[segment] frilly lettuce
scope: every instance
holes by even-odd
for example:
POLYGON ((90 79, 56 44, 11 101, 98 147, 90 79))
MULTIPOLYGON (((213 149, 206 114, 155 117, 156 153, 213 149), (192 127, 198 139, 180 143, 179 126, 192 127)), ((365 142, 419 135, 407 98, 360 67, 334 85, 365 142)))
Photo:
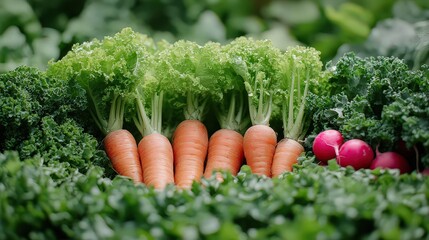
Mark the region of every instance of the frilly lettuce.
POLYGON ((269 123, 272 111, 272 101, 277 87, 276 74, 278 74, 278 63, 281 52, 278 48, 274 47, 270 41, 266 40, 255 40, 251 38, 239 37, 225 46, 225 48, 229 55, 229 61, 235 72, 243 79, 246 92, 247 93, 250 119, 253 125, 260 124, 269 125, 269 123))
POLYGON ((275 101, 281 105, 281 112, 283 125, 284 137, 299 141, 304 139, 310 126, 311 118, 311 113, 308 109, 307 102, 311 94, 317 94, 317 87, 322 84, 327 75, 322 69, 323 65, 320 59, 320 52, 310 47, 297 46, 288 48, 281 58, 280 65, 280 69, 278 78, 279 84, 279 93, 275 96, 279 98, 275 101))
POLYGON ((108 36, 101 40, 95 39, 91 41, 80 44, 75 44, 70 52, 69 52, 60 60, 56 62, 50 62, 47 71, 51 75, 65 79, 76 79, 81 86, 85 89, 89 100, 89 109, 101 131, 105 134, 123 127, 125 103, 131 99, 138 84, 139 77, 137 71, 142 61, 155 51, 153 40, 145 35, 137 33, 129 28, 125 28, 121 31, 113 36, 108 36))

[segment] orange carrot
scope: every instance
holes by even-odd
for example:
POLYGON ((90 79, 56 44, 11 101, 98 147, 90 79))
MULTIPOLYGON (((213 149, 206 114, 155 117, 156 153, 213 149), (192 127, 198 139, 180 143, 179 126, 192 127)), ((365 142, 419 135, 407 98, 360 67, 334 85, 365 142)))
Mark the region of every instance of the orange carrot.
POLYGON ((173 157, 173 153, 172 146, 169 140, 163 135, 155 132, 142 138, 138 145, 138 150, 143 171, 143 180, 146 185, 150 186, 154 186, 155 189, 163 189, 167 185, 174 182, 173 157))
MULTIPOLYGON (((244 155, 243 150, 243 136, 236 131, 229 129, 220 129, 211 136, 209 140, 208 152, 206 168, 205 167, 204 177, 210 178, 213 172, 214 171, 219 170, 230 171, 233 176, 237 174, 243 162, 244 155)), ((221 176, 217 175, 217 180, 222 180, 221 176)))
POLYGON ((286 171, 292 171, 293 165, 297 163, 298 158, 304 151, 304 147, 298 142, 295 140, 286 138, 278 142, 276 149, 273 160, 272 169, 272 177, 276 177, 286 171))
POLYGON ((173 135, 173 151, 174 157, 175 179, 176 185, 180 188, 190 188, 194 180, 199 181, 203 174, 205 159, 207 155, 208 143, 208 133, 204 124, 198 120, 183 120, 177 127, 173 135))
POLYGON ((104 141, 104 145, 107 155, 111 161, 113 167, 118 174, 131 178, 135 183, 143 182, 143 178, 141 166, 138 153, 137 146, 134 136, 128 131, 124 129, 113 131, 106 135, 104 141))
POLYGON ((267 177, 271 177, 271 167, 273 158, 275 151, 277 141, 277 137, 275 131, 270 127, 266 125, 259 124, 251 126, 244 135, 243 144, 244 153, 247 164, 251 169, 253 173, 260 175, 266 175, 267 177))

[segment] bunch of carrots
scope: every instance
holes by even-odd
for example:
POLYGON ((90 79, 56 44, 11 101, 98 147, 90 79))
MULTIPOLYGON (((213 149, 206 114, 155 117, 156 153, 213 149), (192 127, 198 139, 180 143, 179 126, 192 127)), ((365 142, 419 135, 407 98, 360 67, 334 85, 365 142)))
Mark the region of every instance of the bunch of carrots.
MULTIPOLYGON (((267 41, 241 37, 226 45, 210 42, 202 46, 190 41, 181 40, 171 44, 164 41, 156 43, 148 37, 126 28, 115 35, 75 45, 69 53, 60 60, 49 64, 48 73, 67 79, 74 78, 86 90, 90 111, 96 123, 104 134, 104 147, 114 169, 120 174, 158 189, 162 189, 169 184, 174 184, 180 188, 190 188, 194 181, 199 181, 202 177, 209 178, 217 171, 229 171, 235 176, 243 164, 249 165, 253 173, 270 177, 275 177, 286 171, 291 171, 298 158, 305 151, 302 144, 310 120, 305 112, 306 100, 310 92, 316 93, 317 84, 325 78, 318 52, 312 48, 294 47, 282 52, 267 41), (283 123, 283 139, 278 141, 276 132, 269 124, 273 110, 283 123), (209 111, 213 111, 220 128, 209 136, 204 120, 209 111), (135 134, 124 128, 124 121, 131 119, 141 135, 141 139, 137 144, 135 134)), ((215 178, 222 180, 218 173, 215 178)))

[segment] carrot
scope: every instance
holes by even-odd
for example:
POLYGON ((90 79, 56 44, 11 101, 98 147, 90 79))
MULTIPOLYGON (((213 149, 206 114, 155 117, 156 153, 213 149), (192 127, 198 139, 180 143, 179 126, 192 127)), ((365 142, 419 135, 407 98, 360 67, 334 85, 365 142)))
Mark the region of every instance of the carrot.
POLYGON ((108 157, 111 161, 113 167, 118 174, 131 178, 135 183, 143 182, 143 178, 141 166, 138 153, 137 146, 134 136, 128 131, 124 129, 120 129, 108 133, 104 139, 104 147, 108 157))
POLYGON ((138 145, 138 150, 143 171, 143 180, 146 185, 150 186, 154 186, 155 189, 161 189, 170 183, 174 183, 173 160, 173 152, 171 144, 169 140, 163 135, 155 132, 142 138, 138 145))
POLYGON ((199 181, 203 174, 205 159, 207 155, 208 143, 208 133, 204 124, 198 120, 183 120, 177 127, 173 135, 173 151, 174 157, 175 179, 176 185, 180 188, 190 188, 194 180, 199 181))
POLYGON ((280 141, 277 145, 273 160, 272 167, 272 176, 275 177, 286 171, 292 171, 293 165, 297 163, 298 157, 304 152, 304 148, 298 141, 291 139, 285 138, 280 141))
MULTIPOLYGON (((232 175, 236 175, 238 172, 243 162, 244 155, 243 150, 243 136, 236 131, 229 129, 220 129, 211 136, 209 140, 208 152, 206 168, 205 167, 204 177, 209 178, 212 176, 213 171, 222 170, 226 171, 230 171, 232 175)), ((220 175, 216 175, 218 180, 222 180, 220 175)))
POLYGON ((253 173, 260 175, 266 175, 267 177, 271 177, 271 167, 274 154, 277 142, 277 137, 275 131, 270 127, 266 125, 258 124, 252 126, 245 132, 243 141, 243 145, 244 153, 247 164, 251 169, 253 173))

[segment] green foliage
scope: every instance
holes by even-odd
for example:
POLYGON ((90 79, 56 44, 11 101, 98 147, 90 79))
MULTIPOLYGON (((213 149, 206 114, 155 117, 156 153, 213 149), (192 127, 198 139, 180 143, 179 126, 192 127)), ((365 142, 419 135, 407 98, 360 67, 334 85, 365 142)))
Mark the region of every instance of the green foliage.
POLYGON ((32 130, 39 127, 44 116, 50 116, 57 121, 61 122, 83 111, 86 107, 86 103, 85 92, 73 81, 66 81, 55 78, 47 77, 45 73, 34 67, 27 67, 23 66, 9 72, 0 75, 0 90, 2 93, 0 104, 0 122, 1 132, 0 148, 3 152, 6 149, 10 150, 12 149, 17 150, 22 141, 27 139, 32 130))
POLYGON ((317 94, 319 88, 325 84, 325 73, 322 69, 322 63, 320 59, 320 52, 312 48, 297 46, 287 49, 283 55, 280 65, 280 69, 278 75, 280 93, 276 96, 281 107, 284 137, 299 141, 304 140, 311 121, 311 112, 307 111, 307 99, 311 93, 317 94))
POLYGON ((273 107, 273 96, 276 94, 278 83, 277 75, 279 71, 279 65, 281 57, 281 51, 273 45, 271 41, 267 40, 258 40, 251 38, 239 37, 225 46, 225 48, 229 55, 229 63, 237 74, 241 77, 244 82, 244 86, 247 93, 250 119, 253 125, 258 124, 268 125, 269 123, 273 107))
POLYGON ((90 125, 85 118, 85 111, 87 103, 84 90, 74 81, 67 81, 50 77, 36 68, 22 66, 15 70, 0 75, 0 87, 2 94, 0 105, 0 122, 1 132, 0 151, 16 150, 23 159, 39 156, 47 164, 54 162, 60 162, 65 165, 86 173, 89 165, 103 166, 107 169, 106 174, 112 174, 107 157, 99 148, 98 139, 88 133, 92 128, 82 128, 90 125))
POLYGON ((183 119, 182 114, 176 114, 182 110, 180 104, 168 101, 175 93, 171 88, 169 81, 175 81, 171 78, 171 74, 164 72, 171 67, 167 58, 164 57, 169 55, 165 53, 166 49, 171 48, 170 43, 165 40, 162 40, 156 43, 156 49, 153 54, 147 55, 147 59, 135 69, 135 73, 139 78, 137 87, 134 95, 135 99, 135 104, 130 105, 125 116, 125 120, 132 118, 142 137, 154 132, 158 132, 170 137, 175 126, 183 119))
POLYGON ((383 149, 392 149, 398 141, 405 140, 408 147, 417 147, 420 151, 419 155, 427 166, 429 145, 425 138, 428 134, 429 104, 423 99, 428 99, 429 87, 428 70, 427 66, 423 66, 421 70, 411 70, 404 61, 394 57, 375 57, 361 58, 350 52, 342 57, 333 68, 333 76, 328 80, 328 85, 325 89, 325 96, 314 98, 311 105, 315 113, 313 117, 314 129, 314 134, 328 128, 340 130, 346 139, 357 138, 363 139, 373 146, 379 145, 383 149))
POLYGON ((414 20, 426 20, 428 5, 425 0, 382 0, 378 1, 366 0, 295 0, 288 1, 276 0, 269 1, 265 0, 250 1, 244 0, 204 0, 200 1, 190 0, 183 1, 167 0, 160 1, 148 0, 67 0, 61 1, 55 0, 47 2, 39 0, 3 0, 0 5, 2 20, 0 24, 0 72, 11 70, 23 64, 45 69, 48 60, 61 58, 72 48, 73 44, 111 35, 126 27, 130 27, 139 32, 152 36, 155 40, 166 39, 172 42, 181 39, 193 41, 201 45, 209 41, 225 43, 240 36, 252 37, 256 39, 270 39, 276 47, 282 49, 299 44, 313 47, 320 51, 322 63, 332 59, 340 48, 340 55, 348 49, 365 44, 364 49, 357 47, 367 54, 383 53, 386 49, 395 53, 395 42, 401 41, 399 48, 407 49, 408 53, 402 56, 417 66, 427 60, 427 42, 425 37, 426 27, 414 20), (381 20, 392 18, 405 22, 384 24, 381 20), (374 27, 383 30, 381 35, 372 30, 374 27), (413 33, 413 42, 405 40, 413 33), (415 45, 414 40, 420 41, 415 45))
MULTIPOLYGON (((133 1, 82 1, 76 7, 85 6, 80 14, 73 8, 63 16, 56 12, 51 18, 65 22, 48 25, 66 29, 61 41, 67 45, 78 39, 82 41, 115 33, 124 26, 136 26, 137 32, 128 27, 111 37, 75 44, 62 60, 49 64, 47 74, 34 67, 21 67, 0 76, 0 231, 0 239, 43 239, 48 238, 97 239, 231 239, 429 239, 428 178, 416 172, 401 175, 395 170, 355 170, 338 166, 333 160, 325 167, 316 165, 311 154, 301 158, 293 171, 273 179, 251 174, 249 166, 243 166, 237 177, 222 172, 223 183, 213 179, 203 179, 189 190, 180 190, 171 185, 163 190, 156 190, 116 175, 100 147, 102 137, 92 136, 88 116, 90 111, 103 134, 122 127, 125 104, 135 117, 135 96, 144 103, 143 110, 151 120, 151 127, 168 132, 179 117, 176 107, 185 107, 188 116, 202 116, 208 109, 209 101, 218 108, 219 125, 242 130, 245 120, 241 123, 246 92, 253 123, 268 123, 272 111, 278 112, 278 100, 272 102, 273 97, 300 93, 305 96, 305 84, 292 87, 290 79, 316 79, 322 67, 318 52, 312 48, 298 47, 281 52, 278 41, 256 40, 269 36, 284 40, 282 47, 313 36, 316 28, 323 25, 326 29, 316 36, 315 45, 320 49, 339 33, 340 37, 326 48, 331 50, 350 39, 363 40, 378 19, 390 14, 381 7, 392 6, 392 1, 355 1, 335 0, 313 1, 269 1, 270 11, 253 14, 252 2, 248 1, 241 7, 242 1, 133 1), (139 31, 146 26, 156 39, 183 39, 170 45, 167 41, 156 42, 139 31), (241 37, 223 46, 234 35, 249 34, 255 38, 241 37), (163 96, 171 102, 161 109, 163 96), (68 24, 66 17, 79 16, 68 24), (161 112, 169 113, 161 123, 161 112), (262 17, 268 17, 271 21, 263 23, 262 17), (305 10, 309 15, 295 14, 305 10), (284 8, 292 14, 281 13, 284 8), (291 37, 289 30, 298 38, 291 37)), ((299 97, 290 109, 294 136, 300 135, 307 126, 302 121, 313 120, 312 134, 327 128, 338 128, 346 138, 359 138, 384 148, 392 148, 397 141, 402 140, 419 151, 420 160, 429 166, 429 105, 429 67, 420 65, 421 70, 410 71, 409 62, 393 57, 360 58, 351 52, 329 67, 331 77, 310 87, 306 106, 299 97), (313 119, 305 118, 303 112, 313 114, 313 119)), ((33 13, 23 1, 18 1, 18 12, 8 11, 16 8, 7 0, 0 3, 0 13, 8 12, 0 26, 7 34, 0 36, 0 60, 16 56, 4 53, 4 48, 27 51, 30 55, 35 54, 36 44, 45 28, 34 23, 43 12, 69 5, 70 1, 53 1, 33 13), (24 13, 30 14, 15 27, 8 27, 7 22, 24 13), (14 45, 14 38, 22 39, 14 45)), ((419 57, 417 62, 424 62, 426 40, 421 36, 419 57)), ((34 8, 38 0, 28 0, 34 8)), ((47 40, 51 48, 58 46, 47 40)), ((395 14, 401 12, 396 5, 395 14)))
POLYGON ((322 62, 326 62, 332 59, 336 54, 338 49, 345 44, 358 44, 365 40, 368 36, 375 23, 392 15, 391 10, 395 0, 372 1, 368 0, 361 1, 355 0, 306 0, 284 1, 279 0, 272 1, 264 7, 261 11, 265 19, 275 19, 268 26, 269 30, 264 30, 259 36, 272 39, 275 44, 283 49, 298 43, 304 45, 313 47, 321 52, 321 58, 322 62))
POLYGON ((109 161, 105 154, 105 152, 99 149, 99 144, 97 139, 91 135, 85 132, 83 128, 78 125, 73 119, 67 119, 61 124, 56 123, 54 119, 50 116, 42 118, 40 128, 36 128, 31 131, 28 139, 23 141, 19 150, 21 158, 30 158, 36 155, 42 157, 45 163, 49 164, 52 162, 61 162, 79 170, 81 172, 86 172, 89 165, 93 165, 102 166, 106 168, 110 167, 109 161))
POLYGON ((64 57, 60 60, 55 62, 50 62, 47 72, 54 77, 77 81, 86 91, 88 102, 88 106, 95 121, 101 131, 105 134, 115 130, 122 129, 124 116, 125 106, 134 93, 140 78, 136 73, 140 64, 146 64, 147 55, 152 54, 155 47, 151 38, 139 33, 134 32, 131 28, 125 28, 113 36, 106 36, 103 40, 93 39, 92 41, 74 45, 71 51, 64 57))
POLYGON ((210 101, 222 99, 225 88, 223 87, 230 87, 224 82, 228 81, 227 76, 222 75, 223 69, 220 61, 226 62, 225 55, 219 55, 221 48, 220 44, 210 43, 203 46, 191 41, 180 40, 163 48, 157 55, 157 62, 153 74, 160 82, 161 87, 169 97, 168 102, 183 110, 184 119, 194 119, 203 120, 209 109, 210 101))
POLYGON ((220 98, 214 100, 213 104, 215 112, 220 128, 233 130, 243 134, 247 128, 250 122, 248 111, 248 99, 244 81, 241 75, 234 70, 234 63, 230 58, 229 46, 227 45, 220 46, 219 44, 207 43, 205 47, 213 56, 210 61, 212 66, 210 70, 215 77, 216 75, 215 84, 220 85, 216 88, 222 89, 223 93, 220 98))
POLYGON ((180 239, 296 239, 310 238, 347 239, 377 238, 423 239, 428 237, 428 200, 429 178, 416 173, 401 175, 396 171, 374 170, 363 170, 355 171, 349 168, 341 168, 332 161, 328 167, 316 166, 310 158, 300 158, 302 165, 276 179, 272 179, 251 174, 248 167, 243 167, 236 178, 223 172, 224 181, 220 184, 215 178, 203 180, 201 184, 194 184, 191 190, 179 190, 171 186, 159 191, 140 185, 135 186, 130 180, 118 177, 112 180, 103 177, 103 171, 97 167, 91 167, 85 175, 72 171, 65 171, 69 166, 53 160, 48 166, 41 158, 20 159, 15 152, 4 152, 0 157, 0 188, 2 192, 0 196, 0 217, 0 238, 73 238, 77 239, 94 238, 113 239, 117 238, 180 239))
POLYGON ((360 57, 377 56, 394 56, 403 59, 408 65, 414 69, 418 69, 424 64, 429 64, 429 44, 428 40, 429 32, 429 21, 428 19, 429 11, 428 7, 416 1, 401 0, 396 2, 392 8, 392 17, 378 21, 365 40, 360 43, 349 43, 345 44, 341 47, 336 55, 335 60, 341 57, 344 53, 352 51, 358 53, 360 57))
POLYGON ((0 25, 0 74, 12 70, 21 65, 26 65, 36 67, 43 70, 47 63, 50 59, 59 57, 61 49, 61 33, 54 29, 44 27, 39 20, 39 16, 36 15, 35 10, 26 0, 5 0, 0 2, 0 14, 2 18, 0 25))

